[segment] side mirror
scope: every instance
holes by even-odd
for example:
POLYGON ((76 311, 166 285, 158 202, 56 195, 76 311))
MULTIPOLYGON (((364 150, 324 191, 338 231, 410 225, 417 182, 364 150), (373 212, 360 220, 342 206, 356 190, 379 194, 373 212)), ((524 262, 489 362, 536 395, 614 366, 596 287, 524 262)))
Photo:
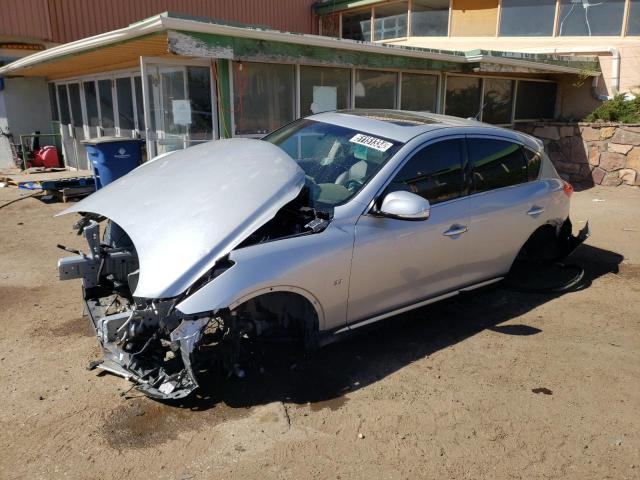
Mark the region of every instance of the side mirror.
POLYGON ((384 198, 378 214, 387 217, 404 220, 427 220, 430 215, 430 206, 429 201, 418 195, 407 191, 395 191, 387 194, 384 198))

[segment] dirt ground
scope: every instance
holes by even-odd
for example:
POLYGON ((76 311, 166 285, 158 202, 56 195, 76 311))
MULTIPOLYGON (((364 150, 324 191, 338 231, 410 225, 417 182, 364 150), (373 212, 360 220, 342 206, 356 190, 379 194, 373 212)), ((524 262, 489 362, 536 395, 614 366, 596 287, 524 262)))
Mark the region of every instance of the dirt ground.
MULTIPOLYGON (((572 209, 576 227, 589 218, 593 235, 571 258, 586 269, 591 282, 584 290, 562 295, 517 293, 501 285, 431 306, 387 321, 384 326, 325 349, 306 361, 276 361, 244 378, 208 384, 201 395, 180 405, 159 404, 136 393, 125 380, 85 369, 101 353, 81 312, 79 281, 57 281, 58 243, 81 248, 83 242, 72 230, 73 217, 52 217, 65 206, 27 198, 0 209, 0 478, 75 478, 246 479, 447 478, 466 479, 523 478, 625 479, 640 478, 640 189, 598 187, 573 194, 572 209)), ((22 194, 13 188, 0 188, 0 206, 22 194)))

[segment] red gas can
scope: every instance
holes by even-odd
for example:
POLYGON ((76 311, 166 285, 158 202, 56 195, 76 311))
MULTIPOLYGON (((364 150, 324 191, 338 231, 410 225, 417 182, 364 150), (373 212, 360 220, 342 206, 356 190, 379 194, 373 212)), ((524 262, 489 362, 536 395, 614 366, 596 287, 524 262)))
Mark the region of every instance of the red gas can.
POLYGON ((39 167, 52 168, 56 168, 60 167, 60 164, 57 150, 55 146, 45 146, 39 149, 38 149, 33 152, 33 166, 39 167))

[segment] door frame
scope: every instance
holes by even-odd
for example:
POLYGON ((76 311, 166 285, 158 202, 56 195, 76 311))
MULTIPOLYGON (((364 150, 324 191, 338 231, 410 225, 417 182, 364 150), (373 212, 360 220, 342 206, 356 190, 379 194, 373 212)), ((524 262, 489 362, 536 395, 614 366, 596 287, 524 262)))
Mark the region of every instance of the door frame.
MULTIPOLYGON (((210 91, 212 118, 212 125, 213 140, 219 139, 219 130, 217 85, 213 67, 217 65, 217 60, 213 58, 203 58, 180 59, 161 57, 150 57, 140 56, 140 67, 145 123, 145 133, 147 152, 147 158, 151 159, 157 155, 156 143, 157 135, 157 130, 152 129, 152 114, 150 102, 149 83, 147 79, 151 72, 151 68, 168 67, 183 67, 186 74, 186 67, 191 66, 209 67, 210 91)), ((154 105, 159 99, 156 94, 154 97, 154 105)), ((187 80, 185 74, 185 87, 187 80)))

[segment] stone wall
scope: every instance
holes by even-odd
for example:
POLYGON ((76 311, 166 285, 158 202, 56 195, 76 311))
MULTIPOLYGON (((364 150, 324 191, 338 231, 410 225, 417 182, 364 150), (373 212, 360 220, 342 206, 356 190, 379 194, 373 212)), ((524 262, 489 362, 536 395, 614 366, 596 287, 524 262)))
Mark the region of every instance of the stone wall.
POLYGON ((598 184, 612 186, 624 184, 640 186, 640 124, 582 123, 565 123, 542 122, 515 125, 517 129, 533 135, 541 139, 545 145, 545 149, 560 175, 568 181, 580 184, 598 184))

